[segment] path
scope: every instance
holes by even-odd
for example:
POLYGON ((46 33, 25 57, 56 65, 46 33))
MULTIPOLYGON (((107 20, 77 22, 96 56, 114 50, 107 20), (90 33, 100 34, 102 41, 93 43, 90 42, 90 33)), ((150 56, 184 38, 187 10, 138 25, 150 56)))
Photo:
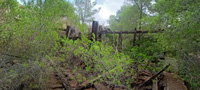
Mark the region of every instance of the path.
POLYGON ((164 79, 163 80, 166 85, 166 89, 164 90, 187 90, 186 86, 184 85, 184 81, 179 77, 176 75, 172 73, 165 72, 164 75, 164 79))

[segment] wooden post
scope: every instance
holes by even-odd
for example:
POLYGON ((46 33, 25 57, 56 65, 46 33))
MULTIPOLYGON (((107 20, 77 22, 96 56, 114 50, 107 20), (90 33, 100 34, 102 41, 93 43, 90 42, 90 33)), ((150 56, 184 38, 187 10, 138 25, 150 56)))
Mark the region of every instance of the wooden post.
POLYGON ((115 32, 113 32, 113 48, 115 48, 115 32))
MULTIPOLYGON (((94 33, 95 35, 95 41, 97 41, 97 36, 99 25, 98 27, 98 22, 97 21, 93 21, 92 26, 92 35, 94 33)), ((92 37, 93 37, 94 36, 92 36, 92 37)))
POLYGON ((133 45, 134 47, 136 44, 136 35, 137 35, 136 31, 137 33, 136 26, 134 31, 136 32, 134 32, 133 45))
POLYGON ((121 52, 122 48, 122 33, 119 33, 119 50, 118 48, 119 52, 121 52))
POLYGON ((66 38, 69 38, 70 35, 69 35, 71 31, 71 27, 69 26, 67 26, 66 31, 66 38))
MULTIPOLYGON (((136 79, 135 79, 137 83, 139 78, 138 65, 138 60, 136 59, 137 60, 136 65, 136 79)), ((134 47, 136 45, 136 41, 137 31, 136 26, 134 31, 136 32, 134 32, 133 45, 134 47)), ((139 90, 138 87, 135 87, 135 90, 139 90)))
POLYGON ((154 81, 153 79, 153 85, 152 90, 158 90, 158 83, 157 76, 154 81))
MULTIPOLYGON (((102 35, 101 33, 99 34, 98 35, 98 41, 102 42, 101 41, 102 35)), ((99 26, 98 32, 101 32, 103 27, 101 26, 99 26)))

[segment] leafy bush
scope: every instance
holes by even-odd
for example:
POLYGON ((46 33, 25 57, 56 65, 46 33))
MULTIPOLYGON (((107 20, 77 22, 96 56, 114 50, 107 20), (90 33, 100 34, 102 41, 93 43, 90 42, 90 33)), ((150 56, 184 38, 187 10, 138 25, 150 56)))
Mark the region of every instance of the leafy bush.
POLYGON ((24 87, 24 89, 29 89, 33 88, 40 89, 45 89, 46 75, 53 71, 49 68, 51 68, 51 64, 56 64, 60 61, 55 61, 57 52, 59 51, 60 46, 60 36, 58 36, 58 30, 55 29, 62 27, 61 21, 65 16, 69 21, 76 16, 75 15, 71 4, 63 0, 45 0, 45 2, 40 2, 38 1, 34 2, 28 1, 22 5, 19 5, 16 0, 4 0, 0 2, 0 9, 2 9, 3 13, 1 13, 3 19, 2 20, 0 28, 0 69, 0 89, 15 89, 24 87), (50 60, 54 62, 50 64, 50 60))

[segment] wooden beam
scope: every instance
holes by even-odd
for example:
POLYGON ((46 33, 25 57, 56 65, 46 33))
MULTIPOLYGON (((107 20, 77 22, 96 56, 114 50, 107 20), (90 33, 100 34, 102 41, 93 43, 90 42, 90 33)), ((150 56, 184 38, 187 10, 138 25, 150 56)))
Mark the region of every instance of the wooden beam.
MULTIPOLYGON (((115 32, 115 35, 116 34, 120 34, 120 33, 124 34, 128 34, 141 33, 156 33, 161 31, 159 30, 155 31, 129 31, 115 32)), ((108 33, 109 34, 113 34, 114 32, 106 31, 102 31, 100 32, 99 33, 99 34, 103 34, 108 33)))

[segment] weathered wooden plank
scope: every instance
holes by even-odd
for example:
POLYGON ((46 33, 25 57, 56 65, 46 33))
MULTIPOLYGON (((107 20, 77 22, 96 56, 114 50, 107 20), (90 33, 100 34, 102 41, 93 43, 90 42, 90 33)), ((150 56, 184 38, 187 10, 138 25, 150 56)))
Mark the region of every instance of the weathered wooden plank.
POLYGON ((158 90, 158 82, 157 77, 154 81, 153 79, 153 85, 152 90, 158 90))
MULTIPOLYGON (((156 33, 161 31, 159 30, 155 31, 129 31, 115 32, 115 35, 116 34, 120 34, 120 33, 124 34, 128 34, 141 33, 156 33)), ((98 32, 98 34, 103 34, 108 33, 109 34, 113 34, 114 32, 112 32, 108 31, 110 32, 106 31, 100 31, 102 32, 98 32)))

